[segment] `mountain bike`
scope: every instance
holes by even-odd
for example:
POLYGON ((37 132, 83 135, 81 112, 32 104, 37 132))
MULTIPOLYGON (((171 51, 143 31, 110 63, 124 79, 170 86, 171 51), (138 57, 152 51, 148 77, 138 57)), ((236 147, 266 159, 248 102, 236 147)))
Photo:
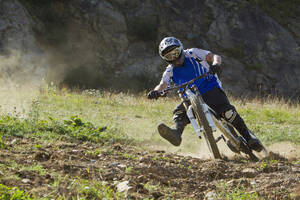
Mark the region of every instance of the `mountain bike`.
MULTIPOLYGON (((217 143, 222 140, 226 143, 230 150, 236 153, 240 154, 242 153, 246 155, 253 161, 258 161, 259 159, 253 152, 248 145, 244 137, 243 137, 237 133, 232 124, 228 122, 220 116, 217 115, 204 101, 197 87, 194 83, 196 80, 207 77, 212 74, 206 73, 178 86, 170 87, 164 90, 160 95, 161 97, 165 97, 167 93, 173 90, 177 90, 179 95, 182 100, 186 110, 187 115, 196 134, 200 140, 202 133, 209 149, 215 159, 222 159, 217 143), (218 128, 222 133, 219 137, 215 138, 214 134, 218 128)), ((260 142, 261 147, 263 152, 267 153, 267 151, 263 144, 260 142)))

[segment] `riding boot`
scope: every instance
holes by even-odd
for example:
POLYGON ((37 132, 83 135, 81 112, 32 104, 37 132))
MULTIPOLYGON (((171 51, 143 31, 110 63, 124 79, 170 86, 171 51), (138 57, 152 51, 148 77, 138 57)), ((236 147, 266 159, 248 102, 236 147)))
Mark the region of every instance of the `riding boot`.
POLYGON ((256 136, 249 130, 248 130, 250 137, 250 139, 246 142, 248 142, 248 146, 253 150, 259 152, 261 152, 263 149, 264 148, 262 144, 256 136))
POLYGON ((253 150, 259 152, 263 149, 263 147, 261 143, 257 138, 247 127, 244 121, 240 116, 238 113, 235 118, 232 122, 232 124, 245 139, 247 142, 249 147, 253 150))
POLYGON ((185 127, 186 124, 180 121, 176 121, 178 122, 175 122, 175 126, 174 128, 170 128, 164 124, 163 123, 159 124, 158 129, 159 134, 165 139, 175 146, 179 146, 180 145, 182 140, 181 136, 185 127))

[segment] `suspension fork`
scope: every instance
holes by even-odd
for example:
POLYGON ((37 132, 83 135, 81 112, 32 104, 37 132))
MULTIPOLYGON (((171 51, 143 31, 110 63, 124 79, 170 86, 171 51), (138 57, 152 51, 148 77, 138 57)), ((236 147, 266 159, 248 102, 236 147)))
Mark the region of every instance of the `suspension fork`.
POLYGON ((183 101, 183 104, 185 108, 187 116, 188 117, 195 132, 196 136, 200 139, 201 139, 201 137, 200 133, 203 132, 203 127, 199 127, 199 126, 196 121, 196 119, 193 113, 192 107, 188 100, 184 95, 184 91, 178 91, 178 93, 180 97, 183 101))
POLYGON ((210 127, 211 127, 213 132, 217 131, 216 130, 216 126, 213 120, 212 115, 209 110, 208 106, 204 101, 201 94, 200 93, 196 85, 194 85, 191 87, 192 89, 195 93, 199 100, 202 107, 202 109, 208 122, 210 127))

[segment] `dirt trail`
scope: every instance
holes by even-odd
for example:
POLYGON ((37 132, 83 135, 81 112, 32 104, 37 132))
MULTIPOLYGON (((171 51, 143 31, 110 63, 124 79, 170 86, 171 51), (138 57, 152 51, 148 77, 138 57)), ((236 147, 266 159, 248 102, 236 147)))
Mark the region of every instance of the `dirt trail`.
POLYGON ((39 196, 56 193, 68 197, 76 195, 76 191, 70 189, 69 183, 76 178, 105 181, 117 191, 117 183, 127 181, 130 188, 127 192, 127 197, 133 199, 151 198, 156 199, 176 198, 187 199, 204 199, 206 195, 211 194, 222 193, 225 185, 226 191, 231 191, 237 187, 243 188, 250 193, 256 192, 261 197, 267 199, 294 199, 299 198, 300 168, 299 160, 289 160, 275 154, 257 163, 249 162, 244 159, 238 158, 223 160, 206 160, 159 151, 148 151, 135 147, 125 146, 118 144, 111 146, 103 146, 91 144, 58 143, 54 144, 40 144, 33 140, 11 138, 7 143, 13 142, 7 149, 0 150, 0 166, 6 166, 6 171, 0 172, 0 183, 10 186, 17 186, 26 191, 39 196), (41 165, 45 172, 41 173, 37 171, 10 167, 12 162, 25 166, 41 165), (54 174, 59 174, 64 178, 56 190, 48 185, 54 184, 54 174), (294 192, 294 197, 289 196, 294 192))

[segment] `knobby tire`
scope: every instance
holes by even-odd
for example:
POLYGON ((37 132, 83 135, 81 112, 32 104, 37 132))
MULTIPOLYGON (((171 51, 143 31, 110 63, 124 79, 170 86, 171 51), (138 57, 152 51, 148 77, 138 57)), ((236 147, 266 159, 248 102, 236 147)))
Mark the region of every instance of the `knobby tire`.
POLYGON ((212 128, 210 127, 208 122, 202 109, 202 107, 199 100, 197 96, 193 96, 190 100, 192 105, 193 110, 195 114, 199 125, 201 125, 202 123, 204 130, 204 135, 207 142, 207 144, 213 155, 215 159, 221 159, 221 156, 213 134, 212 128))

